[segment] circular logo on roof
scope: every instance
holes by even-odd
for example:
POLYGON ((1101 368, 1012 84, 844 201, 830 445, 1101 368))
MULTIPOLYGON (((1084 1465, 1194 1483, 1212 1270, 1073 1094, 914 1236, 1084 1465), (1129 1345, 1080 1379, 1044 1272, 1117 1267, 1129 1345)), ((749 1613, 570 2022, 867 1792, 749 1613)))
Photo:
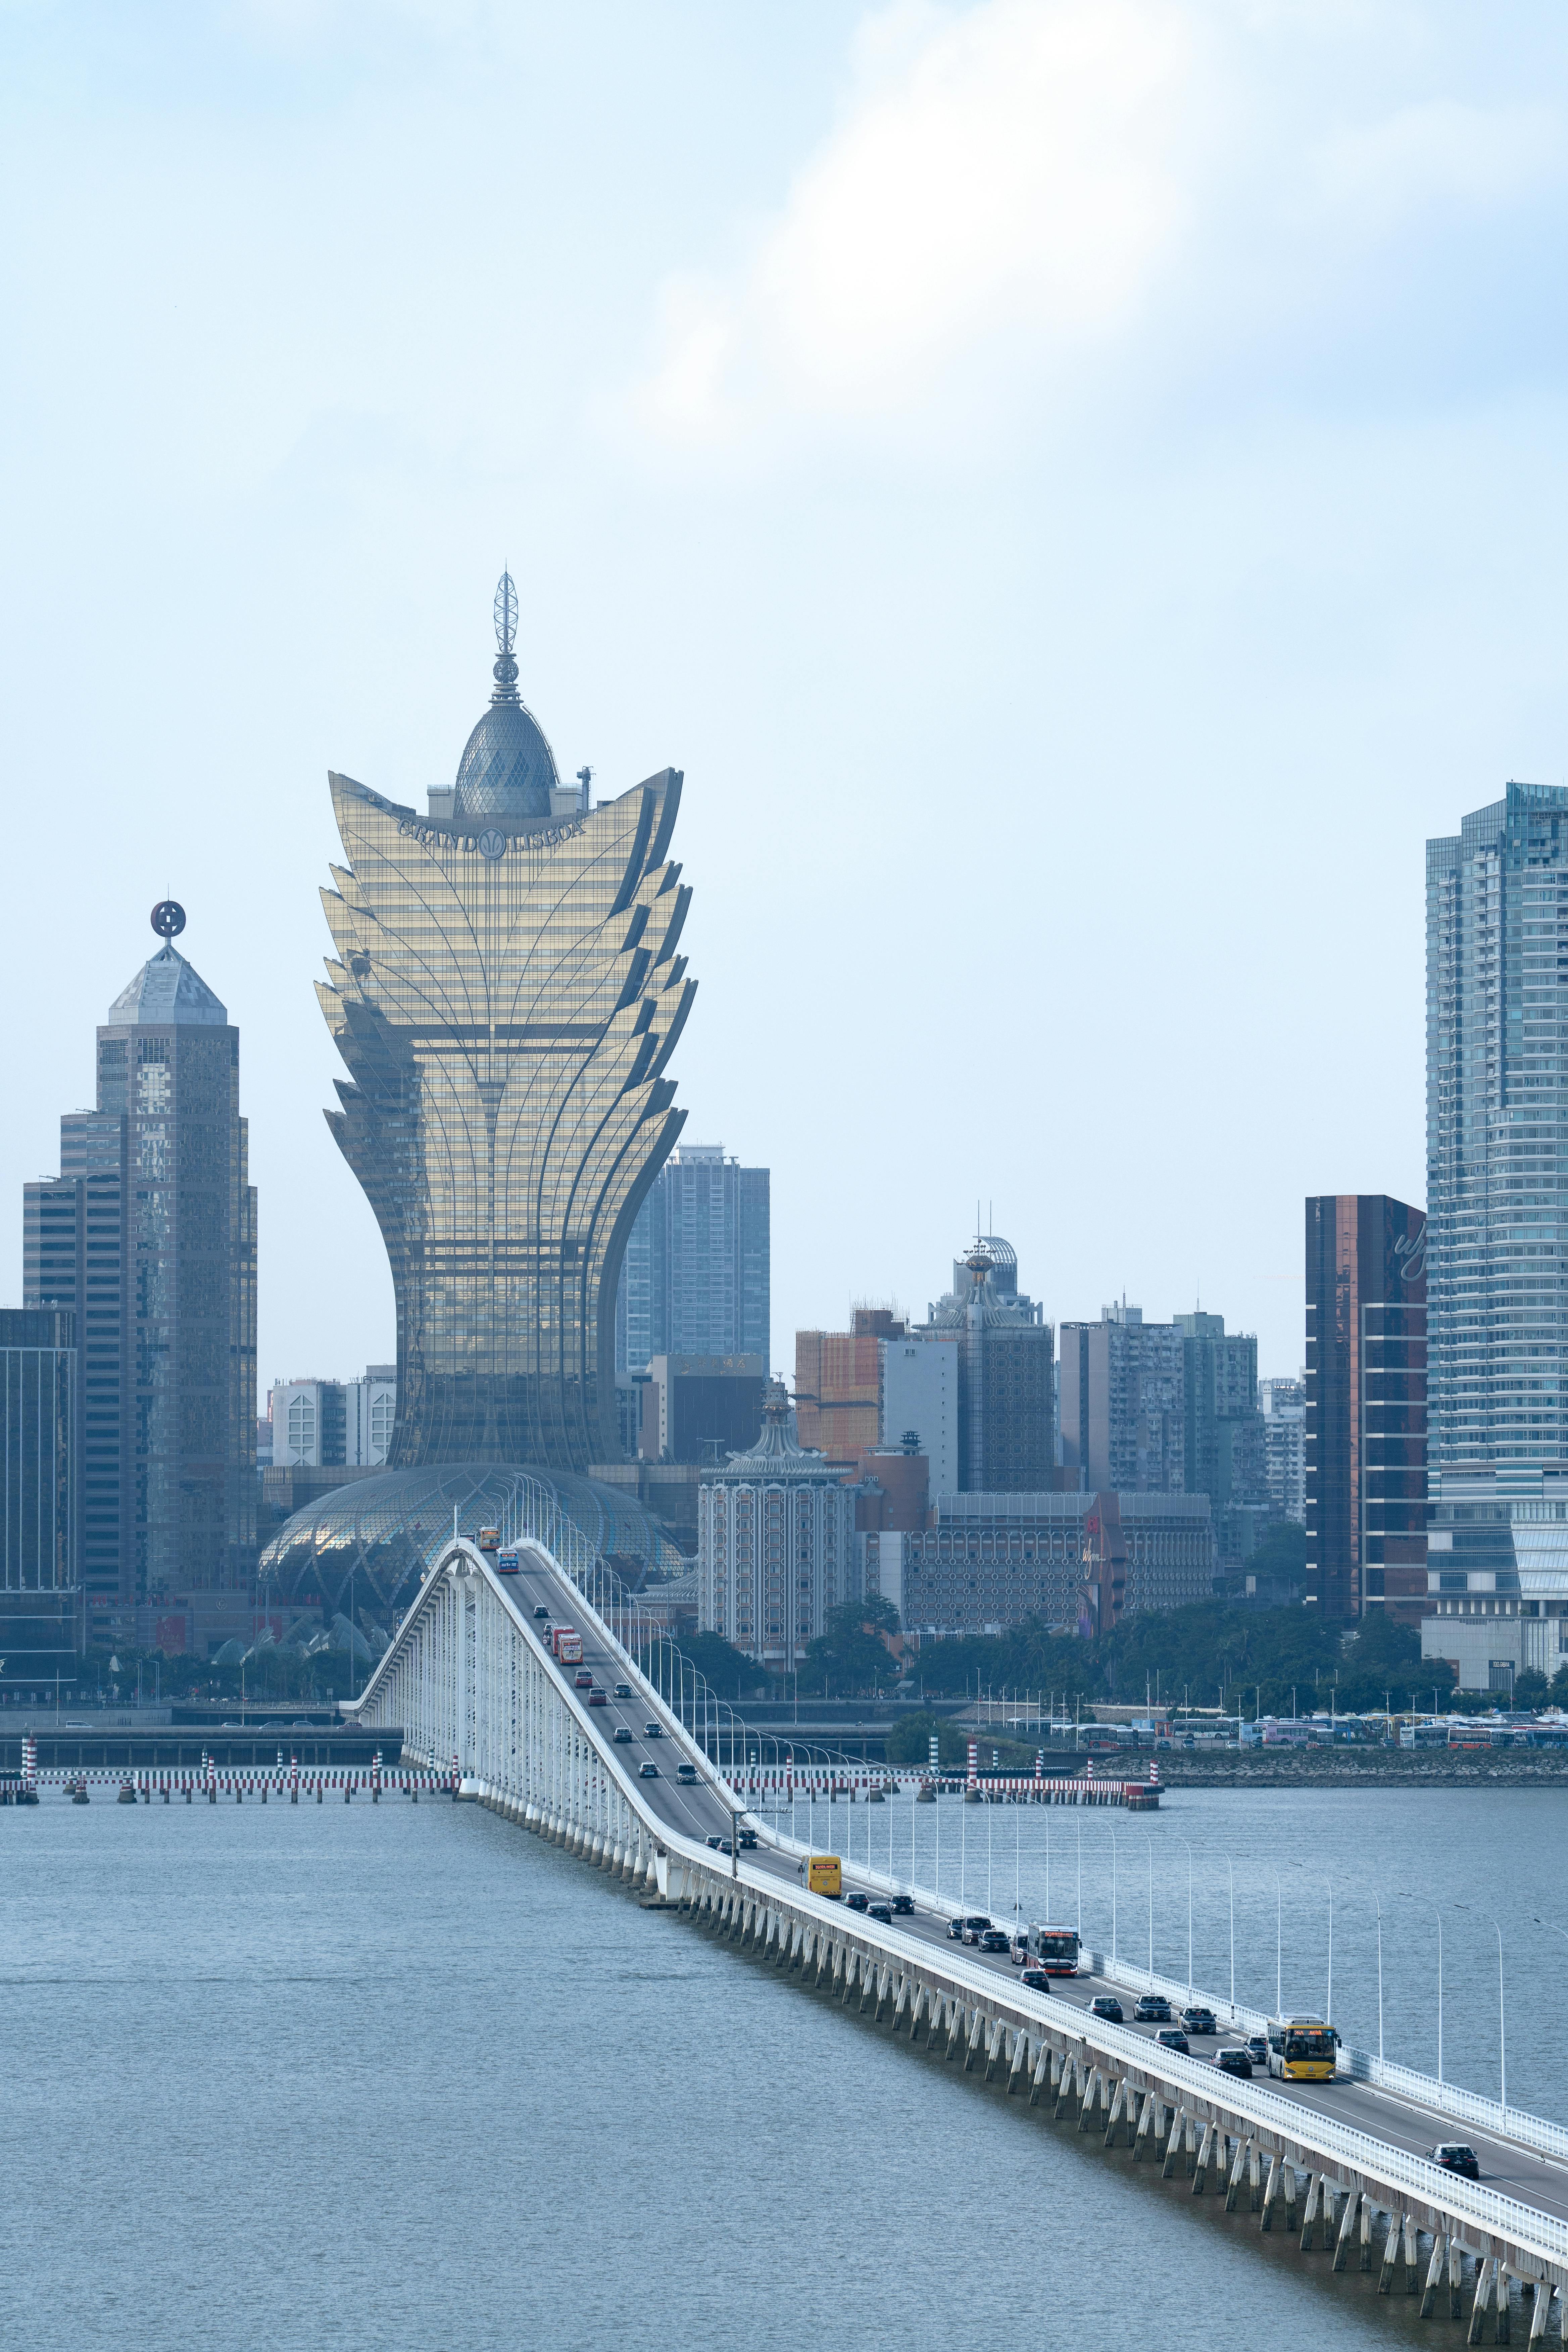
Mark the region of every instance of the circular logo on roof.
POLYGON ((490 828, 479 835, 477 845, 481 855, 492 862, 499 860, 504 856, 506 847, 506 836, 498 830, 490 828))
POLYGON ((186 926, 186 913, 179 903, 169 898, 155 904, 150 919, 153 930, 166 941, 180 934, 186 926))

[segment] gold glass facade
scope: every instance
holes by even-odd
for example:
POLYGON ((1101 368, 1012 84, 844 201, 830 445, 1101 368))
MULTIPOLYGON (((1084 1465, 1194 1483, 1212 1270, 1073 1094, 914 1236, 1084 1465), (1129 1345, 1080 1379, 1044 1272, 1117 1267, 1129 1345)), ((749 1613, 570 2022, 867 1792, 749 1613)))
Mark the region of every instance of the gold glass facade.
POLYGON ((449 820, 426 819, 335 773, 329 781, 348 865, 322 895, 336 951, 318 992, 351 1078, 328 1122, 373 1205, 392 1263, 397 1309, 398 1399, 394 1465, 497 1462, 566 1470, 620 1456, 614 1394, 614 1312, 617 1276, 631 1223, 684 1120, 664 1071, 695 992, 676 949, 690 895, 667 856, 682 778, 668 769, 612 801, 547 818, 458 802, 449 820))

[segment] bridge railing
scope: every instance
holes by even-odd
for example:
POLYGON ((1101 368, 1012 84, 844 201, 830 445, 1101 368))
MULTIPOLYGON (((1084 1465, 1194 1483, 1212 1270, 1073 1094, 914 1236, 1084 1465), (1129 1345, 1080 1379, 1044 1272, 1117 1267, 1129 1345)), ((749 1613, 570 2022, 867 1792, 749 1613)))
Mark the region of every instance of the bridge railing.
MULTIPOLYGON (((1129 2029, 1073 2011, 1070 2036, 1097 2055, 1160 2078, 1172 2086, 1173 2104, 1187 2090, 1196 2103, 1218 2106, 1302 2149, 1326 2170, 1367 2174, 1394 2190, 1507 2240, 1557 2271, 1568 2264, 1568 2221, 1448 2172, 1428 2160, 1243 2079, 1221 2074, 1210 2063, 1151 2042, 1129 2029)), ((1060 2003, 973 1964, 956 1946, 950 1955, 858 1913, 846 1917, 840 1906, 803 1888, 780 1888, 777 1881, 742 1862, 734 1875, 755 1896, 805 1911, 816 1923, 862 1937, 910 1971, 942 1976, 973 1995, 977 2003, 1011 2010, 1060 2032, 1068 2019, 1060 2003)), ((713 1870, 715 1855, 689 1838, 660 1832, 670 1850, 702 1869, 713 1870)))

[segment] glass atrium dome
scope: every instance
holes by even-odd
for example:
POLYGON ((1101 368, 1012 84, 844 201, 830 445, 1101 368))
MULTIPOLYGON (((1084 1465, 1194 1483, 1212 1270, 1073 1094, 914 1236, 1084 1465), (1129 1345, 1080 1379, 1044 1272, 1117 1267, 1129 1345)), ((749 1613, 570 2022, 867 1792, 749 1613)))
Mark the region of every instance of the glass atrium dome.
POLYGON ((481 1525, 506 1525, 529 1516, 522 1507, 525 1487, 555 1507, 622 1575, 634 1585, 647 1570, 679 1575, 688 1564, 645 1509, 621 1491, 584 1477, 498 1465, 439 1465, 382 1474, 342 1486, 291 1515, 261 1554, 259 1578, 282 1601, 321 1602, 329 1612, 348 1606, 351 1579, 355 1610, 389 1611, 408 1606, 426 1570, 455 1531, 471 1542, 481 1525))

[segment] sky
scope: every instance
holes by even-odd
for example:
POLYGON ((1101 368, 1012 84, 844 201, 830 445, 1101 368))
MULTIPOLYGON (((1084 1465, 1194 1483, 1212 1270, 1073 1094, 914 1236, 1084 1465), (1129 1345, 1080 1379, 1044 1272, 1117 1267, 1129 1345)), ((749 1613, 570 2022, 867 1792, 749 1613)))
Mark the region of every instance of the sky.
POLYGON ((797 1326, 841 1328, 857 1298, 925 1310, 982 1213, 1052 1318, 1091 1317, 1121 1295, 1160 1318, 1199 1303, 1258 1335, 1264 1373, 1302 1361, 1302 1197, 1332 1190, 1424 1197, 1423 845, 1516 778, 1564 781, 1568 19, 1557 6, 1447 0, 579 0, 573 7, 409 0, 263 0, 131 7, 9 0, 0 9, 0 487, 5 520, 0 637, 12 995, 0 1139, 0 1302, 21 1297, 21 1183, 58 1167, 58 1115, 91 1100, 93 1028, 153 945, 147 910, 174 894, 190 915, 181 946, 237 1021, 260 1220, 260 1378, 348 1373, 394 1352, 392 1286, 374 1221, 321 1116, 341 1075, 312 992, 330 945, 317 895, 336 856, 328 768, 416 806, 455 766, 489 689, 491 596, 503 562, 519 585, 521 682, 566 772, 591 762, 602 794, 675 764, 696 1003, 673 1066, 688 1135, 773 1170, 773 1360, 787 1372, 797 1326))

